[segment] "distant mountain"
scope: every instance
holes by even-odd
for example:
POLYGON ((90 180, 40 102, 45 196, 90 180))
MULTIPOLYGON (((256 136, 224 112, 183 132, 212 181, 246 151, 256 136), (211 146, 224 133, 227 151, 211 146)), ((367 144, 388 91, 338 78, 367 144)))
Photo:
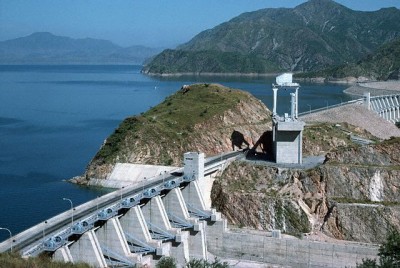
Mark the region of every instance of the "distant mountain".
POLYGON ((147 59, 161 51, 161 49, 156 49, 139 46, 134 46, 126 48, 121 47, 109 41, 89 38, 81 39, 75 39, 61 36, 57 36, 47 32, 38 32, 28 36, 0 42, 0 64, 141 64, 147 59))
POLYGON ((384 45, 372 54, 355 63, 350 63, 319 71, 301 74, 296 77, 301 78, 325 77, 329 80, 335 80, 350 77, 358 78, 362 77, 374 80, 400 80, 400 38, 384 45))
POLYGON ((175 73, 200 73, 204 72, 219 73, 268 73, 286 71, 300 72, 323 69, 335 65, 356 61, 374 51, 383 44, 400 37, 400 10, 393 8, 387 8, 372 12, 355 11, 330 0, 310 0, 294 8, 263 9, 258 11, 245 13, 212 29, 200 33, 187 43, 182 45, 175 50, 165 50, 144 67, 143 72, 152 74, 175 73))

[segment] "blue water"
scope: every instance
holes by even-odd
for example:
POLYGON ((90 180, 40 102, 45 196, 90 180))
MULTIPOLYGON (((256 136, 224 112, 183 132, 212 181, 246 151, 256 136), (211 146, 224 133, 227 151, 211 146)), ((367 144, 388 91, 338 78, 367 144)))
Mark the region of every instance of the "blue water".
MULTIPOLYGON (((158 79, 140 74, 140 66, 0 66, 0 227, 9 228, 14 235, 69 208, 70 204, 63 197, 71 199, 75 206, 104 194, 106 190, 78 186, 63 181, 82 173, 105 139, 125 117, 141 113, 154 106, 179 89, 183 85, 197 82, 208 83, 215 82, 231 87, 249 91, 271 108, 272 98, 271 79, 230 78, 216 77, 203 78, 191 77, 158 79)), ((348 96, 342 93, 344 86, 322 84, 302 84, 299 99, 299 111, 307 111, 311 107, 315 109, 349 100, 348 96)), ((289 99, 288 92, 283 91, 279 100, 278 113, 288 112, 289 99)), ((0 242, 8 237, 8 232, 0 230, 0 242)))

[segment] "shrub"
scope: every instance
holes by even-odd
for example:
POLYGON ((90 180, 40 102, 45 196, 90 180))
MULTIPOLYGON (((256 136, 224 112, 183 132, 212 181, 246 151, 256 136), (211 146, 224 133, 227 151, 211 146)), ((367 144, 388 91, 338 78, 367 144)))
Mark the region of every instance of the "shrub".
POLYGON ((357 265, 357 268, 381 268, 400 267, 400 233, 397 231, 393 231, 389 233, 389 234, 385 243, 380 246, 378 255, 379 257, 379 264, 377 264, 376 260, 366 259, 360 264, 357 265))
POLYGON ((213 262, 207 261, 203 259, 191 259, 186 265, 187 268, 228 268, 229 266, 230 265, 226 262, 221 263, 221 261, 217 258, 215 258, 213 262))
POLYGON ((171 257, 163 257, 156 265, 157 268, 175 268, 177 267, 175 259, 171 257))

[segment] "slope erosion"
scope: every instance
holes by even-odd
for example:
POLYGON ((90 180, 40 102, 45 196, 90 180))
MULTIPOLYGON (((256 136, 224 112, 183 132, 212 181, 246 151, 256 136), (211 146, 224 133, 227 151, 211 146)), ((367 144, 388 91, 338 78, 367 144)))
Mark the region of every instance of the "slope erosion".
MULTIPOLYGON (((232 224, 266 230, 281 229, 283 232, 299 236, 308 236, 315 239, 339 239, 378 243, 384 242, 389 231, 395 229, 400 230, 400 139, 397 138, 373 145, 365 146, 359 146, 349 143, 335 147, 327 153, 325 163, 319 167, 307 170, 278 168, 269 166, 258 165, 251 162, 242 162, 231 164, 214 184, 212 195, 213 205, 226 216, 232 224)), ((323 134, 319 139, 323 142, 325 138, 323 134)))

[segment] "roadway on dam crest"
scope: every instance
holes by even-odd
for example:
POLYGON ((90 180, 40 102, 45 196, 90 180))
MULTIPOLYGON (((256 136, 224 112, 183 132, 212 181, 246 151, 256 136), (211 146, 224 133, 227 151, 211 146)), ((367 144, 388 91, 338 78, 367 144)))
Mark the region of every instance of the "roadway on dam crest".
POLYGON ((303 115, 299 118, 309 124, 321 122, 335 123, 339 123, 346 122, 354 126, 356 126, 366 130, 375 136, 381 139, 388 139, 393 136, 396 137, 400 137, 400 129, 398 128, 392 123, 382 118, 376 113, 368 109, 361 103, 357 103, 347 104, 329 109, 313 113, 303 115))
MULTIPOLYGON (((123 199, 140 193, 147 189, 151 188, 169 180, 176 178, 176 176, 169 173, 167 175, 163 174, 157 176, 146 180, 146 184, 134 184, 100 197, 74 208, 73 213, 74 222, 77 222, 86 218, 90 215, 109 207, 114 204, 122 201, 123 199)), ((29 246, 33 243, 39 243, 40 240, 57 233, 63 228, 68 228, 71 224, 72 211, 68 210, 56 216, 26 230, 0 243, 0 252, 4 252, 13 248, 14 251, 19 251, 29 246)), ((216 166, 222 161, 237 157, 241 155, 243 151, 237 151, 222 154, 219 156, 207 158, 205 162, 205 176, 215 171, 216 166)), ((184 170, 182 169, 174 169, 175 172, 184 170)))

